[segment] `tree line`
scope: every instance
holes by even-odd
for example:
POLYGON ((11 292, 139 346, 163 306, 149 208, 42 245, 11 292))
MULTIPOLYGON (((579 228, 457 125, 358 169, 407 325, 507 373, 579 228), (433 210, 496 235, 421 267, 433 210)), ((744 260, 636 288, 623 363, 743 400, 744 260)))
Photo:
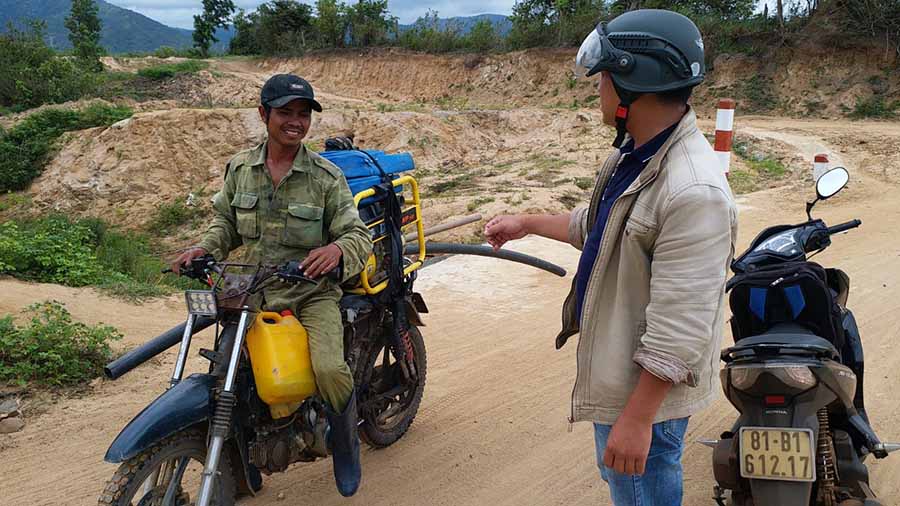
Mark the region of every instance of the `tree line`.
MULTIPOLYGON (((297 55, 309 50, 347 47, 396 46, 427 52, 518 50, 533 47, 569 47, 578 45, 598 22, 610 19, 628 10, 647 8, 664 8, 682 12, 696 21, 711 47, 711 54, 721 51, 739 51, 752 52, 790 43, 809 26, 823 20, 829 27, 837 45, 865 39, 886 43, 900 55, 900 0, 522 0, 516 0, 510 18, 512 27, 508 34, 501 34, 489 20, 483 20, 469 28, 439 20, 437 12, 431 11, 407 29, 401 30, 396 17, 389 13, 387 0, 363 0, 350 4, 337 0, 317 0, 313 6, 294 0, 271 0, 249 14, 239 10, 232 20, 237 34, 231 43, 229 53, 249 55, 297 55)), ((230 2, 230 0, 204 0, 204 2, 230 2)))
MULTIPOLYGON (((468 27, 441 19, 433 10, 402 31, 397 19, 388 11, 388 0, 360 0, 350 4, 340 0, 316 0, 313 5, 294 0, 270 0, 251 12, 236 9, 233 0, 202 0, 204 10, 194 18, 194 47, 185 56, 207 57, 217 29, 233 26, 235 33, 228 50, 231 55, 292 56, 317 49, 395 46, 435 53, 458 51, 486 52, 524 49, 532 47, 576 47, 599 21, 608 20, 628 10, 643 8, 664 8, 678 10, 695 20, 702 31, 710 60, 721 52, 741 52, 760 55, 781 46, 812 38, 818 44, 847 49, 873 44, 889 48, 900 58, 900 0, 516 0, 510 17, 511 29, 503 34, 486 18, 468 27)), ((34 21, 25 30, 11 26, 0 37, 0 107, 32 107, 45 103, 76 99, 95 86, 103 68, 99 58, 105 53, 100 43, 101 22, 95 0, 74 0, 65 24, 74 48, 70 57, 61 58, 43 42, 45 25, 34 21)))

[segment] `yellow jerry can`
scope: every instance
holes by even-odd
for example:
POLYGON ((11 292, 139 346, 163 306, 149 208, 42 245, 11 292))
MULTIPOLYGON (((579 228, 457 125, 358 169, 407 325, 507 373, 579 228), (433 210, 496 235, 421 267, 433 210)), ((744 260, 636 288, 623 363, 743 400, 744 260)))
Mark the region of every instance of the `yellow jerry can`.
POLYGON ((246 341, 259 397, 269 406, 273 419, 283 418, 293 413, 305 399, 316 393, 317 389, 310 356, 307 331, 290 311, 285 311, 281 314, 274 312, 260 312, 256 317, 247 335, 246 341))

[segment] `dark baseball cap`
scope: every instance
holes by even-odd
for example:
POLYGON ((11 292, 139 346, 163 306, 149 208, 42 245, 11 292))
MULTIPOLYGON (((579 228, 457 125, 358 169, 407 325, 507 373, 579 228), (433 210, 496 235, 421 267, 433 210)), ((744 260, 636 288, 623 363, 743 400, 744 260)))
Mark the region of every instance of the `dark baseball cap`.
POLYGON ((292 74, 276 74, 269 78, 262 88, 260 97, 262 105, 277 108, 282 107, 290 102, 294 100, 300 99, 308 101, 312 109, 317 112, 322 112, 322 105, 314 99, 314 91, 311 85, 304 79, 292 74))

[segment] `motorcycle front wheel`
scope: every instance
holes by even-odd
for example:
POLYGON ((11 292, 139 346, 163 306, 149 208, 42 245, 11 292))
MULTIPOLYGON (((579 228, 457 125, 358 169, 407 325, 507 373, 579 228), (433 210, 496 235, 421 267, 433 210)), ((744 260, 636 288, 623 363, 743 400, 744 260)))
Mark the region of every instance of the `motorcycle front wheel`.
MULTIPOLYGON (((106 486, 98 501, 98 506, 158 506, 164 504, 179 506, 194 506, 200 487, 200 479, 206 456, 206 434, 196 430, 185 430, 166 438, 121 464, 106 486)), ((212 506, 234 506, 236 487, 228 452, 223 450, 219 463, 217 477, 213 486, 212 506)))

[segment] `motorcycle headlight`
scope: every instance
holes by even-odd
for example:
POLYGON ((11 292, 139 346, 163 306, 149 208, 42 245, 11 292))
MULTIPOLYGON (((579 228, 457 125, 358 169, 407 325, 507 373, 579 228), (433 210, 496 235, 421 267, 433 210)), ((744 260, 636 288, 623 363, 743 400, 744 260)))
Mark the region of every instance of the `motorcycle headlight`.
POLYGON ((187 305, 188 313, 201 316, 217 316, 217 311, 216 300, 214 292, 203 290, 187 290, 185 296, 187 305))

